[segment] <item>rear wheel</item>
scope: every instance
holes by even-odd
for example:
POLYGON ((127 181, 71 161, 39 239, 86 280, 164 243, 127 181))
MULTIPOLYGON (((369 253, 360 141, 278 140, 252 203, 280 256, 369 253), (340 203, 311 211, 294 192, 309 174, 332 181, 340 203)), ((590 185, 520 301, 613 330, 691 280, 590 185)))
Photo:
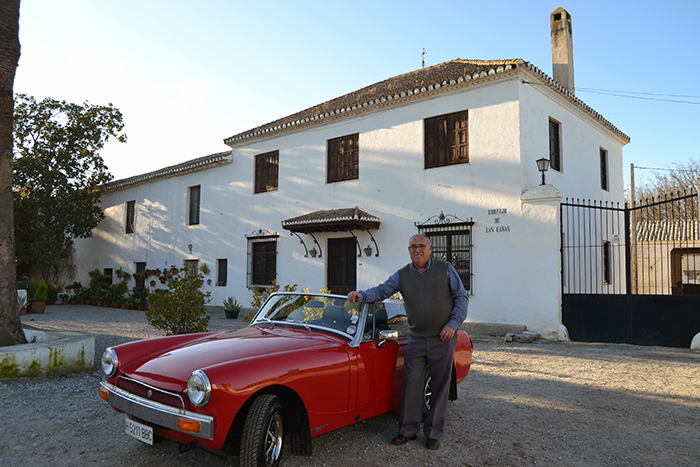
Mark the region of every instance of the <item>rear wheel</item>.
POLYGON ((242 433, 240 453, 240 467, 277 467, 280 462, 283 443, 283 430, 282 405, 279 397, 269 394, 262 394, 255 399, 247 415, 242 433))

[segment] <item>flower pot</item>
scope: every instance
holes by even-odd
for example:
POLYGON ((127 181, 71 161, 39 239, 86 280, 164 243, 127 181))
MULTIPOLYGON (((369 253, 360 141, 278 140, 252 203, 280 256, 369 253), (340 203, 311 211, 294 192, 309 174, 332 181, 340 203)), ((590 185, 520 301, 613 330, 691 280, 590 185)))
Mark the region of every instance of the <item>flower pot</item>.
POLYGON ((230 319, 234 319, 238 318, 238 317, 240 310, 224 310, 225 312, 226 318, 230 319))
POLYGON ((34 301, 32 309, 33 313, 42 314, 45 312, 46 304, 46 302, 38 302, 34 301))
POLYGON ((162 278, 160 280, 161 284, 165 284, 166 283, 166 279, 162 278))
POLYGON ((138 305, 138 310, 140 311, 144 311, 145 309, 145 304, 141 303, 139 304, 138 305))
POLYGON ((156 283, 155 280, 151 280, 150 282, 150 286, 153 287, 155 287, 156 283))
POLYGON ((26 306, 20 309, 20 315, 26 315, 28 310, 26 306))

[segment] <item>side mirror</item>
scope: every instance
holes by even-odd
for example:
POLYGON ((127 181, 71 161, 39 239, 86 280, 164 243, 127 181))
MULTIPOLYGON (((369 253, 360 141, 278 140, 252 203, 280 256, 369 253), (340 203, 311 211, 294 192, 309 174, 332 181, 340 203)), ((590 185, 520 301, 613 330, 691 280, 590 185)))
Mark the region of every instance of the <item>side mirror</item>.
POLYGON ((380 341, 377 345, 378 348, 383 348, 386 341, 397 342, 399 337, 398 331, 394 330, 382 330, 379 334, 380 341))

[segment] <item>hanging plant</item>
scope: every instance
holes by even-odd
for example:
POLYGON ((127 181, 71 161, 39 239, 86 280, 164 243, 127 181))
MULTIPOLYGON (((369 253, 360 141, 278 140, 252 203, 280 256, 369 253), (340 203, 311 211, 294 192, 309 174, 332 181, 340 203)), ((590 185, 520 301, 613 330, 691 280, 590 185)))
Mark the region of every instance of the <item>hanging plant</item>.
POLYGON ((199 269, 204 275, 208 275, 210 273, 210 269, 207 263, 202 263, 202 264, 199 269))

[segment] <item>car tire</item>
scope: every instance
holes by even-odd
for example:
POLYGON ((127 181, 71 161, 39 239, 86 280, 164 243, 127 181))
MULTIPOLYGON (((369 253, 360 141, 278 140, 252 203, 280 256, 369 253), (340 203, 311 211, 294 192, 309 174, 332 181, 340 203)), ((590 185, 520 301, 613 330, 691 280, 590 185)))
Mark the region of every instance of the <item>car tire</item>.
POLYGON ((283 444, 283 430, 282 403, 278 397, 270 394, 262 394, 255 399, 246 417, 242 433, 239 459, 241 467, 277 467, 280 463, 283 444))

